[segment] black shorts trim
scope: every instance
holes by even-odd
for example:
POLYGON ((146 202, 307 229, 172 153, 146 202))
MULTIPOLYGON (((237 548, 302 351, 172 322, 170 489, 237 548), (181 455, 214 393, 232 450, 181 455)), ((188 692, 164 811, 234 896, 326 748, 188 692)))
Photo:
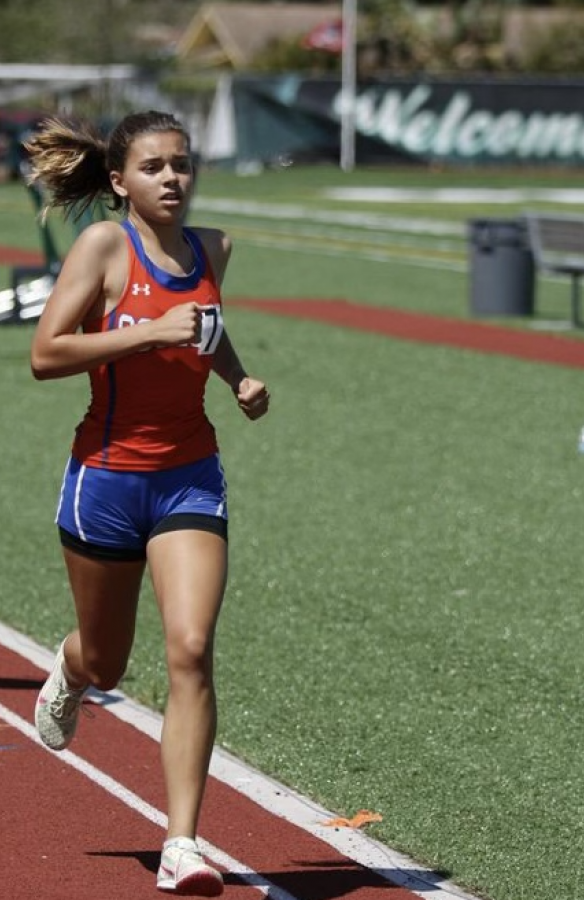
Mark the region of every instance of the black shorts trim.
MULTIPOLYGON (((59 525, 59 533, 62 546, 74 552, 89 558, 106 561, 126 561, 130 562, 146 560, 146 548, 131 548, 113 547, 84 541, 63 528, 59 525)), ((218 516, 194 513, 176 513, 165 517, 150 533, 148 540, 160 534, 181 530, 198 530, 215 534, 227 542, 228 538, 228 524, 226 519, 218 516)))
POLYGON ((97 560, 110 561, 126 561, 130 562, 146 560, 146 553, 145 549, 139 548, 120 548, 97 544, 81 540, 81 539, 59 526, 59 533, 62 546, 80 555, 97 560))
POLYGON ((160 534, 181 530, 196 530, 209 532, 217 535, 227 541, 228 539, 228 522, 223 517, 199 513, 175 513, 167 516, 159 522, 151 532, 148 539, 150 539, 160 534))

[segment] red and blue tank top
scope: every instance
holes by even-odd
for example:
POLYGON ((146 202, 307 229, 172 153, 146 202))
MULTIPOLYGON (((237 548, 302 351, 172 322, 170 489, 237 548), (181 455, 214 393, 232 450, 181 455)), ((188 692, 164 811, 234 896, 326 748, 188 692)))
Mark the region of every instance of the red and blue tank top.
POLYGON ((128 281, 117 306, 107 316, 84 323, 84 333, 96 333, 126 327, 159 317, 173 306, 193 301, 203 307, 202 340, 197 344, 141 351, 90 371, 91 401, 85 417, 77 428, 71 454, 84 465, 115 470, 138 471, 155 471, 194 462, 218 452, 215 432, 205 413, 204 395, 214 353, 223 330, 220 292, 200 239, 193 230, 184 227, 183 236, 193 250, 195 264, 189 275, 177 276, 160 269, 146 256, 139 234, 128 220, 121 223, 127 234, 129 257, 128 281))

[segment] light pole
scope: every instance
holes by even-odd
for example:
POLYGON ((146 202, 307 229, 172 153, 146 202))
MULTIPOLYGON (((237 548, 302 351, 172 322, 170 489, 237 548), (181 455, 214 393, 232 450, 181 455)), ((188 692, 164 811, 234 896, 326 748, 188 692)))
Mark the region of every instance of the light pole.
POLYGON ((355 166, 355 112, 356 90, 356 42, 357 20, 357 0, 343 0, 342 21, 342 32, 343 36, 342 47, 342 93, 341 116, 340 157, 340 167, 345 171, 352 171, 355 166))

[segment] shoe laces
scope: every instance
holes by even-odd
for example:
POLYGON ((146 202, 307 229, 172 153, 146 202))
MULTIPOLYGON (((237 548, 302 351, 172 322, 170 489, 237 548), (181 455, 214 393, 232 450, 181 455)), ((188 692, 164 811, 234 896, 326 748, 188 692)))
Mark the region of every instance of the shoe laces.
POLYGON ((66 683, 64 676, 59 681, 59 686, 55 697, 51 703, 50 708, 51 714, 54 718, 65 721, 73 717, 77 712, 86 689, 71 689, 66 683))
POLYGON ((206 865, 203 856, 197 844, 191 839, 178 838, 172 840, 165 845, 163 855, 171 858, 177 868, 184 858, 194 860, 199 864, 206 865))

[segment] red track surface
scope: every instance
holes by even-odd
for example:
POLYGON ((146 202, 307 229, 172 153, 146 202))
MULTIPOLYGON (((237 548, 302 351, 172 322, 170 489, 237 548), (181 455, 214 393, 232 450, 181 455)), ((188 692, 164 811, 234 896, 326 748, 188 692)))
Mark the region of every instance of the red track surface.
POLYGON ((17 266, 24 265, 39 266, 43 264, 45 258, 43 254, 37 251, 34 251, 11 247, 0 246, 0 265, 17 266))
POLYGON ((584 368, 584 342, 571 337, 523 331, 484 323, 424 314, 391 308, 366 306, 342 300, 267 299, 254 300, 242 299, 234 302, 248 309, 296 318, 302 318, 370 333, 375 333, 399 339, 509 356, 522 359, 577 368, 584 368))
MULTIPOLYGON (((164 831, 72 767, 59 755, 46 750, 0 718, 0 795, 2 802, 0 853, 2 860, 1 896, 15 900, 142 900, 165 896, 155 890, 155 874, 164 831)), ((352 900, 414 900, 414 895, 347 859, 305 831, 273 815, 213 777, 209 782, 201 826, 201 837, 258 873, 258 885, 266 879, 300 900, 331 900, 348 897, 352 900)), ((135 728, 118 720, 105 708, 88 703, 94 718, 81 717, 79 733, 69 750, 125 786, 158 810, 165 810, 158 744, 135 728)), ((46 674, 15 653, 0 647, 0 705, 32 723, 35 698, 46 674)), ((260 890, 225 871, 225 900, 261 900, 260 890)))

